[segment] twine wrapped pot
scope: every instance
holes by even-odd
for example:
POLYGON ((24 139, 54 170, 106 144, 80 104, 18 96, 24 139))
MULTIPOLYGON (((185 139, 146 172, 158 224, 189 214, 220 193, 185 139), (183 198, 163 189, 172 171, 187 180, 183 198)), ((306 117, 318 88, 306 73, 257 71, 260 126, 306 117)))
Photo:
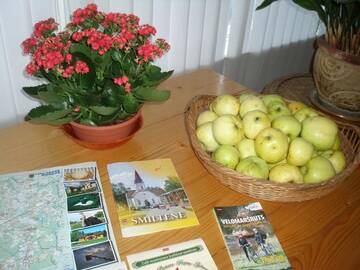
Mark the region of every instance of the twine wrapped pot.
MULTIPOLYGON (((341 148, 346 157, 347 167, 343 171, 327 181, 315 184, 274 183, 270 181, 241 175, 236 171, 225 167, 211 159, 210 153, 203 150, 196 137, 196 121, 199 114, 203 111, 208 109, 210 104, 217 96, 202 95, 194 97, 187 106, 185 113, 185 123, 190 142, 196 155, 205 168, 218 180, 223 184, 238 192, 255 198, 273 201, 289 202, 296 201, 304 201, 322 197, 332 191, 342 183, 356 168, 360 162, 360 130, 358 127, 335 121, 339 128, 341 143, 341 148)), ((323 115, 319 111, 319 115, 323 115)))

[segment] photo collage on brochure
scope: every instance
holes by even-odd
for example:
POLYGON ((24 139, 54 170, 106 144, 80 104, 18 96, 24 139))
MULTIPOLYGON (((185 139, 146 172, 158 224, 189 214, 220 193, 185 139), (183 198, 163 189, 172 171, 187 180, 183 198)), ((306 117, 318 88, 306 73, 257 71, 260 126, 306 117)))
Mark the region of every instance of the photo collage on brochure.
POLYGON ((72 167, 64 168, 64 186, 67 197, 67 202, 68 214, 71 231, 71 245, 77 270, 90 269, 101 267, 117 262, 118 260, 111 237, 112 233, 109 230, 109 221, 104 203, 104 199, 102 195, 101 185, 97 175, 96 166, 83 166, 79 167, 72 167))

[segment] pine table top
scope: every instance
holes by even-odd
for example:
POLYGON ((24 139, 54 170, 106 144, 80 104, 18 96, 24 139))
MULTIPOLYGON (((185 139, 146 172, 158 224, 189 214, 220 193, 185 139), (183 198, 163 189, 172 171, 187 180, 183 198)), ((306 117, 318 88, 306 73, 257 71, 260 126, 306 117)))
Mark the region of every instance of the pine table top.
MULTIPOLYGON (((219 269, 233 269, 212 210, 216 206, 229 206, 246 204, 257 200, 238 193, 224 186, 205 170, 192 151, 184 125, 184 109, 193 96, 201 94, 211 94, 234 93, 248 89, 210 70, 199 70, 180 76, 175 76, 162 84, 160 88, 172 90, 171 99, 162 104, 145 105, 143 109, 144 124, 140 131, 127 143, 112 149, 104 150, 93 150, 84 148, 71 140, 60 128, 43 125, 36 125, 24 122, 7 128, 0 129, 0 174, 52 167, 95 160, 98 166, 114 232, 121 257, 124 261, 126 255, 201 237, 208 247, 219 269), (123 239, 121 234, 106 168, 107 164, 120 161, 149 160, 147 159, 171 158, 182 181, 200 223, 198 226, 123 239)), ((358 269, 360 261, 360 167, 336 190, 323 198, 299 203, 278 203, 259 200, 294 269, 358 269)))

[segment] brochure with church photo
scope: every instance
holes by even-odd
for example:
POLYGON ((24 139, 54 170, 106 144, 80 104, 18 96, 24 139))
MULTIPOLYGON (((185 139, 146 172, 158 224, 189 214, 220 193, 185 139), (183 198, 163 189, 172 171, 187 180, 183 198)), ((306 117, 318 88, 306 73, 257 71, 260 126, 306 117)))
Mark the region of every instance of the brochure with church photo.
POLYGON ((108 171, 110 180, 112 185, 113 195, 115 201, 123 238, 124 237, 129 237, 157 232, 166 230, 177 229, 197 225, 199 224, 198 220, 192 207, 190 201, 178 176, 174 166, 170 159, 159 159, 155 160, 113 163, 108 165, 108 171))
POLYGON ((218 269, 210 253, 202 239, 193 240, 159 248, 139 253, 127 256, 127 258, 130 270, 160 270, 164 269, 185 270, 216 270, 218 269))

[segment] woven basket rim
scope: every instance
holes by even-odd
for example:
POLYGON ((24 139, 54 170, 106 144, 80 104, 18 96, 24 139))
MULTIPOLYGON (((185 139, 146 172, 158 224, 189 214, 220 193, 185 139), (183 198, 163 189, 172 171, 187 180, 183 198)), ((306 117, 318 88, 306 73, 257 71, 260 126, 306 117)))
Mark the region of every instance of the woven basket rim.
MULTIPOLYGON (((341 173, 337 174, 329 180, 318 183, 311 183, 307 184, 303 183, 299 184, 295 183, 280 183, 254 177, 244 176, 239 173, 216 162, 211 159, 209 153, 202 149, 200 144, 197 140, 193 140, 191 135, 192 129, 189 122, 189 114, 191 109, 200 101, 206 99, 214 99, 217 95, 197 95, 192 98, 187 105, 185 111, 185 124, 188 135, 190 139, 190 142, 195 153, 206 168, 205 163, 214 169, 219 170, 227 174, 237 174, 237 179, 242 181, 243 183, 250 184, 257 186, 272 187, 277 187, 293 191, 302 190, 300 191, 312 190, 316 188, 320 188, 333 187, 346 179, 356 168, 360 162, 360 150, 355 153, 353 160, 347 161, 347 166, 341 173), (199 150, 206 154, 210 159, 205 161, 199 156, 199 150)), ((360 138, 360 129, 359 127, 336 120, 312 107, 313 111, 314 110, 320 115, 330 118, 337 123, 338 126, 353 129, 360 138)), ((244 93, 249 93, 260 96, 263 96, 250 90, 245 90, 231 95, 238 96, 244 93)), ((294 100, 284 99, 287 102, 291 102, 294 100)), ((217 178, 219 177, 215 176, 213 177, 217 178)), ((219 181, 223 183, 223 180, 219 181)), ((351 143, 347 141, 346 143, 351 143)))

